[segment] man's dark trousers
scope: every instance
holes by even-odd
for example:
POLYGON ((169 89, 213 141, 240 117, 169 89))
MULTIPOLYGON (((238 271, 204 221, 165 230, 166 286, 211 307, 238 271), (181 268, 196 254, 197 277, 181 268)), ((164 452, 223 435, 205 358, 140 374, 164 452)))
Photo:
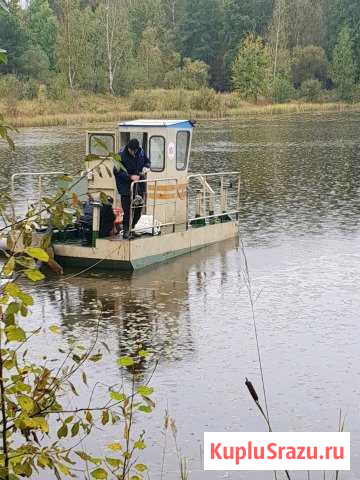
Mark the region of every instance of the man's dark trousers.
MULTIPOLYGON (((121 195, 121 201, 123 212, 123 228, 124 232, 129 232, 130 216, 130 210, 131 206, 130 195, 121 195)), ((139 220, 142 214, 142 206, 131 209, 133 210, 132 211, 132 229, 135 227, 139 220)))

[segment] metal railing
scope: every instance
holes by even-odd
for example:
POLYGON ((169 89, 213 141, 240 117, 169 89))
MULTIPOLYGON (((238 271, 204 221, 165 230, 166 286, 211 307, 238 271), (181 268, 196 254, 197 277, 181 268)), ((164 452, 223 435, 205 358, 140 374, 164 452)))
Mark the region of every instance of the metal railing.
POLYGON ((163 179, 159 179, 151 180, 145 179, 134 182, 131 183, 130 192, 131 203, 130 208, 130 216, 129 223, 130 231, 135 231, 132 226, 134 215, 134 210, 140 207, 133 203, 137 194, 143 193, 143 206, 140 208, 144 208, 147 214, 151 212, 152 218, 152 232, 154 235, 156 228, 171 227, 173 231, 175 231, 176 225, 178 188, 179 179, 175 178, 165 178, 163 179), (157 208, 166 206, 172 206, 174 210, 173 217, 173 221, 165 222, 159 222, 156 217, 157 209, 157 208), (173 192, 168 196, 174 195, 174 199, 162 198, 157 199, 158 194, 161 198, 160 189, 161 191, 161 184, 172 187, 169 191, 173 192), (149 186, 153 187, 150 192, 149 186), (171 201, 164 201, 166 200, 173 200, 171 201))
POLYGON ((188 204, 187 210, 188 214, 188 223, 202 220, 205 221, 218 218, 222 219, 225 216, 238 215, 240 208, 240 201, 241 181, 240 172, 224 172, 204 174, 193 174, 188 177, 189 186, 187 198, 188 204))
POLYGON ((141 208, 134 203, 134 199, 140 190, 144 190, 143 199, 143 206, 148 214, 152 215, 152 233, 159 227, 170 227, 174 233, 177 225, 184 224, 189 228, 198 221, 207 222, 215 222, 218 218, 222 221, 231 216, 238 216, 240 208, 240 202, 241 180, 239 172, 221 172, 205 174, 192 174, 187 177, 184 199, 179 194, 179 178, 170 178, 150 180, 145 179, 131 183, 131 192, 130 219, 129 223, 131 232, 135 208, 141 208), (156 217, 159 207, 173 209, 173 221, 160 222, 156 217), (159 194, 161 190, 161 184, 166 184, 173 187, 168 189, 173 197, 169 202, 164 201, 159 194), (184 218, 177 222, 178 203, 181 200, 186 202, 184 218), (139 189, 139 185, 144 186, 139 189))
MULTIPOLYGON (((16 195, 15 184, 16 180, 21 177, 29 177, 38 178, 38 187, 35 198, 28 198, 23 202, 27 204, 27 208, 31 204, 37 205, 37 207, 41 212, 43 205, 43 186, 44 188, 43 181, 43 177, 55 177, 63 174, 65 172, 55 172, 54 171, 50 172, 34 173, 30 172, 16 173, 11 176, 11 193, 13 200, 16 195)), ((15 218, 15 207, 13 204, 13 214, 15 218)))

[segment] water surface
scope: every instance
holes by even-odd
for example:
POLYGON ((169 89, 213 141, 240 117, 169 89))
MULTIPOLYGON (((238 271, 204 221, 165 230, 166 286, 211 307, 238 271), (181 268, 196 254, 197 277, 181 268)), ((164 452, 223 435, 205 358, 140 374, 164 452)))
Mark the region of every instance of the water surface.
MULTIPOLYGON (((360 385, 359 285, 360 275, 359 229, 360 207, 359 114, 332 114, 328 115, 287 115, 200 122, 195 131, 191 168, 193 172, 239 170, 242 175, 241 237, 246 249, 256 302, 256 315, 273 429, 280 431, 332 431, 337 429, 340 407, 347 415, 346 425, 352 432, 352 473, 343 473, 343 479, 357 479, 360 475, 360 422, 359 413, 360 385)), ((203 432, 232 430, 261 431, 265 427, 244 386, 244 377, 249 377, 260 391, 259 370, 248 296, 241 273, 241 251, 233 240, 162 265, 132 274, 82 273, 66 272, 63 279, 51 278, 32 291, 40 301, 33 312, 32 325, 61 325, 60 337, 44 333, 36 340, 35 351, 55 356, 59 345, 79 338, 89 343, 96 333, 98 310, 96 301, 101 301, 104 310, 99 329, 99 340, 107 343, 111 351, 101 363, 88 367, 89 381, 119 382, 120 373, 115 361, 118 356, 131 351, 141 342, 160 359, 152 381, 158 406, 153 414, 140 420, 147 433, 146 461, 151 465, 151 479, 160 478, 163 437, 161 433, 164 410, 168 408, 178 427, 178 439, 183 454, 189 459, 190 479, 272 479, 272 473, 202 472, 201 449, 203 432)), ((24 129, 16 136, 17 150, 13 155, 0 150, 2 188, 7 190, 11 173, 22 171, 65 170, 71 174, 81 168, 84 145, 83 129, 24 129)), ((166 456, 166 480, 179 479, 175 452, 170 440, 166 456)), ((101 445, 114 439, 114 433, 103 431, 89 441, 89 449, 101 450, 101 445)), ((16 193, 19 199, 32 188, 29 180, 20 183, 16 193)), ((296 473, 291 478, 306 480, 306 473, 296 473)), ((151 365, 144 372, 144 379, 152 373, 151 365)), ((311 479, 324 478, 315 471, 311 479)))

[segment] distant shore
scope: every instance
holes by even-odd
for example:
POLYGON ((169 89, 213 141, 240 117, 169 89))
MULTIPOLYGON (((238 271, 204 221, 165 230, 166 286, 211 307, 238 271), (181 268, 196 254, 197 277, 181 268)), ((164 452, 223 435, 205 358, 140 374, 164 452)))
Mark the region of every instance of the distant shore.
MULTIPOLYGON (((225 100, 222 106, 208 110, 202 110, 186 109, 182 110, 172 109, 155 109, 138 111, 131 108, 128 99, 96 95, 89 96, 79 96, 73 104, 63 101, 34 100, 30 101, 19 101, 9 114, 9 108, 4 104, 0 104, 0 110, 5 116, 6 122, 15 127, 77 126, 81 127, 96 123, 103 123, 142 118, 178 118, 209 119, 232 118, 244 115, 266 115, 308 113, 320 113, 350 111, 360 111, 360 104, 347 104, 338 102, 326 103, 308 103, 296 101, 280 104, 253 104, 245 102, 237 102, 240 104, 234 106, 225 100)), ((219 96, 226 99, 227 93, 219 96)))

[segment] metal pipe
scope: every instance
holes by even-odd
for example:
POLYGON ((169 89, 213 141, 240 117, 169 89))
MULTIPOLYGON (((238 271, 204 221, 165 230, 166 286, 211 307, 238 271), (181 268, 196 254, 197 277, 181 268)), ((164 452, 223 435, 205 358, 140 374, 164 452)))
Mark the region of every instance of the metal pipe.
MULTIPOLYGON (((208 215, 204 217, 196 217, 189 220, 189 222, 201 220, 205 220, 211 218, 216 218, 224 216, 224 213, 218 213, 220 214, 208 215)), ((239 212, 236 210, 232 210, 234 211, 225 212, 226 215, 235 215, 239 212)))

